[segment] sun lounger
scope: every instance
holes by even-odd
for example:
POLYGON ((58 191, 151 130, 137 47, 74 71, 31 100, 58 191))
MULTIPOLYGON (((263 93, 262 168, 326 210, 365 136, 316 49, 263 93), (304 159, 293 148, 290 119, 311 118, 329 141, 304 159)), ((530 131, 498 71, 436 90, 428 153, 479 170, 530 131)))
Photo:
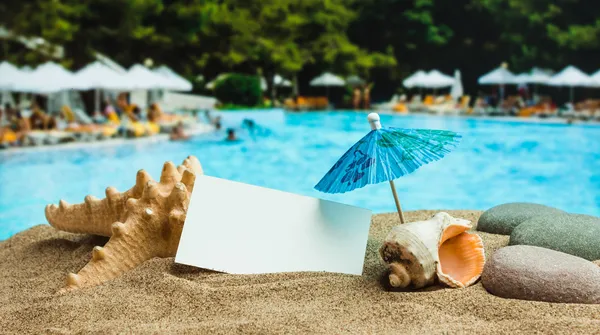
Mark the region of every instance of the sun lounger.
POLYGON ((65 130, 70 133, 71 133, 80 141, 88 142, 105 139, 113 137, 117 134, 118 130, 118 126, 108 125, 104 125, 88 124, 86 125, 81 125, 71 126, 65 130))
POLYGON ((52 145, 63 143, 76 141, 76 139, 74 135, 68 132, 62 131, 49 131, 44 141, 45 144, 52 145))
POLYGON ((67 132, 54 130, 46 131, 40 130, 32 131, 25 136, 25 145, 41 146, 42 145, 55 145, 61 143, 69 142, 77 140, 74 135, 67 132))
POLYGON ((321 109, 325 109, 329 108, 329 102, 327 97, 298 97, 295 102, 292 100, 287 100, 284 105, 287 108, 293 110, 308 110, 321 109))
POLYGON ((458 111, 458 114, 464 115, 469 113, 469 112, 473 110, 469 108, 469 105, 471 100, 471 96, 467 95, 460 97, 460 101, 457 107, 458 111))
POLYGON ((409 111, 412 112, 419 111, 423 109, 423 103, 421 100, 421 96, 419 95, 414 95, 411 100, 408 104, 407 106, 409 111))
POLYGON ((378 104, 374 104, 374 109, 379 110, 393 110, 400 101, 401 100, 399 96, 395 94, 391 98, 388 102, 386 102, 378 104))
POLYGON ((44 144, 46 139, 47 135, 44 131, 31 131, 25 136, 24 143, 26 145, 36 146, 40 146, 44 144))
POLYGON ((90 124, 94 123, 92 118, 89 117, 83 110, 79 109, 74 109, 73 111, 76 117, 77 121, 78 121, 83 124, 90 124))

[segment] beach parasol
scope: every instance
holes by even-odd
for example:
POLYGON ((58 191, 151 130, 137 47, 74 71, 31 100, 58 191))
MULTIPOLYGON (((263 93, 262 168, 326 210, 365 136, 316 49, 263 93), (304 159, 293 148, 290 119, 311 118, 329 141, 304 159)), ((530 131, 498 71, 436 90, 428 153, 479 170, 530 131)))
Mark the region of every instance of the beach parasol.
POLYGON ((594 82, 594 86, 600 86, 600 70, 598 70, 590 76, 594 82))
POLYGON ((8 62, 4 61, 0 63, 0 91, 11 91, 15 77, 21 76, 22 74, 20 70, 15 66, 8 62))
POLYGON ((400 218, 401 223, 405 223, 393 180, 413 172, 421 166, 444 157, 459 141, 461 136, 453 131, 421 129, 382 128, 379 115, 375 113, 369 113, 368 120, 372 130, 347 151, 324 176, 315 187, 318 191, 329 193, 343 193, 372 184, 384 182, 389 182, 400 218))
POLYGON ((166 78, 170 82, 169 89, 177 91, 192 91, 193 87, 192 83, 178 74, 170 68, 165 65, 163 65, 153 71, 166 78))
POLYGON ((110 68, 99 61, 96 61, 86 66, 77 72, 75 76, 79 81, 86 84, 89 89, 94 89, 95 95, 94 111, 100 111, 100 90, 119 90, 128 91, 135 88, 135 84, 129 80, 127 76, 110 68))
POLYGON ((499 85, 516 84, 516 78, 514 74, 504 67, 500 67, 482 76, 478 79, 478 83, 482 85, 499 85))
POLYGON ((408 88, 419 87, 421 87, 421 84, 423 80, 426 76, 426 72, 419 70, 407 78, 403 81, 403 85, 408 88))
POLYGON ((343 86, 347 83, 341 78, 335 75, 328 72, 326 72, 310 81, 310 85, 313 86, 325 86, 326 88, 326 94, 328 98, 329 91, 329 87, 332 86, 343 86))
POLYGON ((500 90, 500 100, 502 101, 504 98, 504 85, 511 84, 518 84, 516 76, 511 72, 504 66, 501 66, 496 69, 482 76, 478 79, 478 83, 482 85, 499 85, 501 89, 500 90))
POLYGON ((455 82, 455 78, 444 74, 437 70, 432 70, 424 76, 421 81, 421 86, 427 88, 436 89, 441 88, 448 87, 452 86, 455 82))
POLYGON ((520 85, 524 85, 530 83, 530 75, 527 73, 520 73, 522 74, 515 75, 514 80, 516 84, 520 85))
POLYGON ((34 70, 30 72, 21 70, 13 80, 12 91, 40 94, 51 94, 67 90, 84 90, 88 89, 87 85, 74 76, 75 75, 60 65, 52 62, 48 62, 39 66, 34 70))
POLYGON ((538 68, 533 68, 530 73, 528 83, 535 84, 543 84, 547 82, 551 77, 552 72, 547 70, 545 70, 538 68))
POLYGON ((573 66, 568 66, 557 74, 551 77, 546 83, 547 85, 554 86, 566 86, 570 88, 570 102, 573 103, 574 99, 574 86, 579 86, 588 87, 596 85, 594 79, 577 68, 573 66))
POLYGON ((360 86, 365 84, 366 83, 363 79, 356 75, 352 75, 352 76, 347 77, 346 82, 348 85, 355 86, 360 86))
POLYGON ((148 68, 144 66, 139 64, 134 64, 129 70, 126 75, 129 82, 135 86, 135 89, 144 90, 169 89, 169 84, 167 80, 165 80, 163 76, 157 73, 153 72, 148 68))

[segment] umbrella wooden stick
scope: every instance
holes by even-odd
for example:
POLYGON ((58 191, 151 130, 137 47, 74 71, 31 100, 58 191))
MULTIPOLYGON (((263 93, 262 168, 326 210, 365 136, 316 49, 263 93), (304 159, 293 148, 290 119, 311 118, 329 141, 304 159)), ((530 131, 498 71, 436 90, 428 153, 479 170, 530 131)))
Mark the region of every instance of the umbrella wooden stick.
MULTIPOLYGON (((389 182, 393 194, 397 209, 400 219, 401 225, 405 222, 400 203, 397 194, 393 180, 390 180, 389 182)), ((377 130, 382 128, 379 115, 376 113, 371 113, 368 115, 368 119, 371 129, 373 130, 377 130)))
POLYGON ((395 185, 393 181, 389 181, 390 185, 394 198, 397 209, 399 216, 401 224, 403 224, 406 222, 405 221, 401 207, 397 194, 395 187, 395 185))

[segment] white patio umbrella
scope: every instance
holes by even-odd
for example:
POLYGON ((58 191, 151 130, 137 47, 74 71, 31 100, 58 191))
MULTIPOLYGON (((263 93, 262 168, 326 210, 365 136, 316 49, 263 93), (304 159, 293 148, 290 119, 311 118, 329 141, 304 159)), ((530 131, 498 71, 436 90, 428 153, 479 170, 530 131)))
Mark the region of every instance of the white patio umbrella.
POLYGON ((14 104, 14 102, 10 93, 12 86, 12 81, 9 79, 19 75, 20 70, 15 66, 8 62, 0 62, 0 103, 3 105, 7 103, 14 104))
POLYGON ((166 80, 160 75, 151 71, 151 70, 144 66, 139 64, 136 64, 131 67, 127 73, 128 80, 135 86, 135 89, 145 90, 158 89, 168 89, 169 84, 167 80, 166 80))
POLYGON ((171 82, 163 77, 163 76, 152 71, 148 68, 140 64, 135 64, 127 71, 127 76, 131 82, 135 85, 135 89, 131 93, 131 101, 137 101, 142 108, 146 104, 154 101, 158 95, 153 94, 160 90, 164 90, 171 89, 171 82))
POLYGON ((321 75, 311 80, 310 83, 311 86, 344 86, 346 82, 342 78, 328 72, 326 72, 321 75))
POLYGON ((520 85, 523 84, 527 84, 531 82, 531 78, 529 74, 530 73, 520 73, 522 74, 515 75, 515 83, 520 85))
POLYGON ((583 72, 579 69, 574 66, 569 65, 557 74, 551 77, 546 83, 547 85, 554 86, 565 86, 570 88, 570 102, 573 103, 574 95, 574 87, 579 86, 586 87, 595 86, 595 81, 588 75, 583 72))
POLYGON ((95 110, 99 112, 100 106, 100 90, 109 90, 130 91, 136 87, 134 83, 130 81, 129 77, 124 74, 119 73, 98 61, 90 64, 83 68, 74 75, 81 82, 85 83, 88 88, 95 90, 95 110))
POLYGON ((516 80, 516 76, 504 67, 502 66, 482 76, 478 79, 478 83, 482 85, 500 85, 500 101, 502 101, 504 97, 504 85, 518 84, 516 80))
POLYGON ((67 104, 68 96, 68 91, 73 90, 85 90, 90 88, 86 83, 79 80, 75 75, 58 64, 52 62, 48 62, 39 66, 34 70, 30 72, 21 71, 19 75, 14 78, 12 91, 18 92, 44 95, 48 96, 46 109, 50 112, 50 108, 52 105, 53 95, 62 92, 61 96, 62 100, 61 104, 67 104))
POLYGON ((333 86, 337 86, 340 87, 345 85, 345 80, 335 75, 328 72, 325 72, 319 76, 314 78, 310 81, 310 85, 313 86, 322 86, 326 87, 326 92, 327 98, 329 91, 329 87, 333 86))
POLYGON ((600 87, 600 70, 599 70, 590 75, 591 78, 594 82, 593 86, 598 87, 600 87))
POLYGON ((516 83, 516 79, 515 75, 504 67, 500 67, 482 76, 478 79, 478 83, 482 85, 501 85, 514 84, 516 83))
POLYGON ((347 84, 357 86, 363 85, 366 83, 363 79, 356 75, 352 75, 352 76, 347 77, 346 82, 347 84))
POLYGON ((131 82, 128 76, 117 72, 97 61, 86 66, 74 74, 75 76, 80 82, 84 83, 90 89, 120 90, 127 91, 136 88, 135 83, 131 82))
POLYGON ((529 74, 529 81, 527 82, 534 84, 543 84, 547 82, 551 77, 551 76, 550 72, 537 68, 533 68, 529 74))
POLYGON ((41 94, 49 94, 56 93, 60 91, 71 90, 84 90, 89 88, 86 83, 82 82, 78 79, 69 71, 57 64, 52 62, 48 62, 41 65, 31 72, 27 73, 20 72, 13 82, 13 91, 41 94))
POLYGON ((463 96, 464 92, 462 83, 461 78, 461 74, 459 70, 455 70, 454 78, 454 82, 451 88, 451 92, 450 93, 454 100, 458 100, 459 98, 463 96))
POLYGON ((13 82, 16 78, 22 75, 22 72, 15 66, 8 62, 0 62, 0 91, 12 91, 13 82))
POLYGON ((449 87, 453 85, 455 81, 455 78, 444 74, 437 70, 432 70, 423 77, 421 81, 421 87, 436 89, 440 88, 449 87))
POLYGON ((193 87, 192 83, 187 80, 168 67, 163 65, 158 68, 154 70, 154 72, 164 77, 168 82, 171 90, 180 91, 191 91, 193 87))
POLYGON ((419 70, 407 78, 403 81, 403 85, 408 88, 418 87, 422 87, 421 84, 423 80, 426 76, 427 75, 425 71, 419 70))

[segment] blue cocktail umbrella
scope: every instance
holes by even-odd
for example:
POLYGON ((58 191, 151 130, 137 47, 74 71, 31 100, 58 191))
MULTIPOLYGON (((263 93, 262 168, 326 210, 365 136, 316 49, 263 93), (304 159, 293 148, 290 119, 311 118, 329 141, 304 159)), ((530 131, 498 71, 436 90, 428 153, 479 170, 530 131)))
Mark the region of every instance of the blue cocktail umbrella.
POLYGON ((393 180, 408 174, 414 171, 423 165, 442 158, 454 148, 460 140, 461 136, 453 131, 420 129, 382 128, 379 115, 371 112, 367 117, 372 130, 347 151, 326 174, 315 187, 318 191, 329 193, 344 193, 364 186, 389 181, 401 222, 405 223, 393 180))

